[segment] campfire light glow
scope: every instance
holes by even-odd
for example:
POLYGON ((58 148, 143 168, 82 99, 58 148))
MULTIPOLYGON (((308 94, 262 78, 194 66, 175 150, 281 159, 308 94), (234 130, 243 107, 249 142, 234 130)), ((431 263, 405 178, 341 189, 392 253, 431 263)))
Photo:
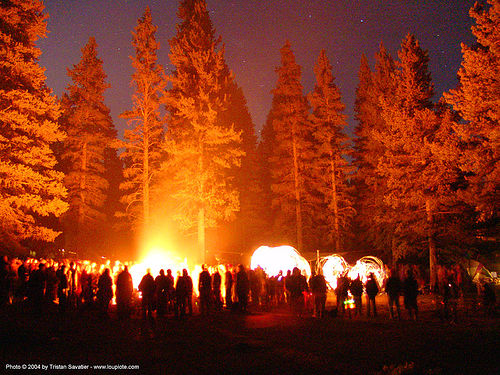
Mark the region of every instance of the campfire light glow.
POLYGON ((260 267, 265 271, 268 276, 275 276, 279 275, 280 271, 284 274, 286 274, 287 270, 293 270, 294 267, 298 267, 300 271, 310 277, 311 273, 311 269, 309 263, 291 246, 284 245, 284 246, 275 247, 263 246, 259 247, 253 254, 251 260, 251 270, 260 267))

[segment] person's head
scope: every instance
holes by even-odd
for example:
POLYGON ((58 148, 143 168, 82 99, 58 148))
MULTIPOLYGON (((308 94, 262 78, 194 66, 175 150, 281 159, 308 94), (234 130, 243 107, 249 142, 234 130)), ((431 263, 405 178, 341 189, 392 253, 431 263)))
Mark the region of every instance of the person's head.
POLYGON ((161 269, 159 273, 161 276, 164 276, 165 274, 163 269, 161 269))
POLYGON ((104 274, 107 276, 111 275, 110 274, 110 272, 109 268, 107 268, 104 270, 104 274))
POLYGON ((207 270, 207 268, 206 264, 202 264, 202 270, 205 271, 207 270))
POLYGON ((187 269, 184 268, 182 271, 182 275, 184 276, 188 276, 188 272, 187 269))
POLYGON ((170 269, 167 270, 167 275, 171 276, 170 275, 172 274, 172 270, 170 269))
POLYGON ((45 263, 39 263, 39 270, 42 270, 43 271, 46 267, 45 263))

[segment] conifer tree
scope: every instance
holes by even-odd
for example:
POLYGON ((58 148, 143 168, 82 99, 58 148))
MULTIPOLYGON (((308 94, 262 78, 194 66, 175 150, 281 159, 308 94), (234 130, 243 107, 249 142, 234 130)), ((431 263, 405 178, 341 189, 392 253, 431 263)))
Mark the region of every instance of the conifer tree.
MULTIPOLYGON (((407 220, 412 222, 411 229, 416 236, 427 238, 431 280, 431 286, 434 287, 436 282, 436 246, 435 235, 437 231, 436 214, 449 196, 450 185, 456 181, 456 171, 444 162, 439 155, 449 134, 450 127, 446 125, 446 131, 442 131, 444 119, 435 111, 431 100, 433 89, 430 75, 428 71, 428 53, 421 49, 414 35, 407 35, 398 54, 399 58, 398 69, 395 79, 397 86, 393 97, 382 100, 382 114, 387 126, 387 131, 378 133, 386 153, 379 161, 377 172, 386 179, 387 189, 385 196, 385 202, 395 209, 410 213, 407 220)), ((449 123, 450 116, 444 118, 445 124, 449 123)))
POLYGON ((231 126, 227 126, 221 122, 219 116, 227 107, 227 99, 225 95, 231 77, 224 59, 224 48, 219 48, 220 38, 216 40, 214 31, 204 0, 182 0, 178 13, 181 23, 177 25, 177 35, 170 40, 171 51, 170 59, 175 68, 169 79, 173 86, 166 92, 167 110, 170 114, 166 136, 167 162, 164 166, 164 170, 171 175, 173 184, 171 193, 178 203, 178 211, 177 218, 186 229, 197 228, 200 261, 205 259, 205 234, 206 228, 215 226, 219 220, 232 218, 239 209, 239 198, 230 176, 231 168, 239 165, 242 155, 240 134, 231 126))
POLYGON ((498 210, 500 199, 500 165, 499 161, 500 149, 500 108, 499 104, 500 92, 500 0, 488 0, 489 8, 478 2, 470 9, 470 15, 476 20, 476 25, 472 27, 472 32, 478 41, 472 48, 462 43, 462 52, 463 56, 462 65, 458 73, 460 84, 458 88, 445 95, 447 102, 451 104, 464 121, 456 125, 455 130, 466 147, 460 157, 460 167, 465 174, 470 185, 469 193, 465 200, 481 213, 481 220, 486 220, 498 217, 498 210))
POLYGON ((271 112, 274 142, 270 162, 272 180, 273 206, 278 209, 278 215, 275 224, 283 234, 287 234, 287 230, 295 230, 295 236, 288 239, 295 240, 299 251, 303 250, 303 223, 304 207, 306 196, 306 162, 311 159, 311 130, 308 121, 308 104, 303 92, 303 88, 300 82, 301 74, 301 68, 295 61, 294 55, 288 40, 281 49, 281 66, 276 69, 278 80, 276 87, 273 91, 273 96, 271 112))
POLYGON ((124 193, 122 200, 126 207, 126 215, 131 223, 135 223, 135 229, 147 228, 150 220, 151 192, 154 186, 154 179, 158 177, 158 172, 161 162, 161 150, 164 131, 159 109, 161 96, 165 86, 162 67, 157 63, 157 51, 159 46, 155 38, 157 27, 152 24, 151 12, 148 6, 140 19, 133 35, 133 45, 135 49, 135 56, 130 58, 135 71, 132 77, 132 82, 136 90, 133 96, 133 109, 122 114, 121 116, 128 119, 133 129, 126 129, 124 135, 124 152, 119 156, 125 161, 126 165, 124 172, 125 181, 120 185, 124 193))
POLYGON ((12 0, 0 3, 0 242, 7 248, 17 247, 25 240, 37 240, 51 242, 59 235, 57 231, 43 224, 43 218, 58 217, 67 210, 66 191, 62 183, 63 174, 55 170, 56 160, 51 147, 65 137, 57 122, 60 112, 60 107, 45 84, 44 69, 37 64, 41 52, 36 46, 36 40, 46 35, 46 16, 43 12, 43 5, 41 1, 12 0))
POLYGON ((331 66, 324 50, 322 50, 314 69, 316 80, 316 84, 313 91, 308 97, 312 108, 311 123, 315 156, 310 165, 314 174, 315 188, 320 194, 321 200, 327 204, 327 210, 321 210, 321 206, 314 210, 316 216, 320 216, 323 211, 327 216, 325 221, 329 224, 326 231, 333 238, 334 248, 336 252, 340 251, 350 223, 350 218, 355 214, 351 197, 348 177, 353 171, 346 158, 350 153, 349 139, 345 132, 345 127, 347 126, 346 117, 343 113, 345 107, 341 100, 340 91, 335 84, 331 66))
POLYGON ((357 169, 354 179, 356 186, 356 208, 358 212, 356 218, 359 228, 363 233, 368 242, 367 246, 383 252, 390 250, 395 261, 396 252, 393 248, 398 231, 397 220, 392 220, 398 214, 385 203, 384 198, 386 187, 385 179, 376 173, 377 166, 385 151, 383 143, 377 138, 379 134, 387 131, 387 126, 382 116, 381 100, 392 98, 395 86, 394 81, 395 68, 393 60, 381 42, 378 51, 375 55, 375 68, 372 73, 365 55, 362 57, 359 74, 359 84, 356 91, 355 111, 358 124, 355 129, 353 162, 357 169))
POLYGON ((109 86, 105 81, 106 77, 102 65, 102 61, 97 56, 97 45, 95 40, 92 36, 82 50, 82 59, 67 72, 72 81, 62 99, 62 105, 63 111, 62 124, 68 135, 62 146, 61 158, 64 171, 66 175, 64 182, 68 190, 70 207, 64 218, 66 243, 69 248, 79 251, 82 255, 90 256, 95 244, 100 242, 102 233, 96 230, 105 220, 103 205, 106 199, 109 184, 105 177, 106 173, 105 162, 105 152, 115 143, 116 133, 107 107, 104 103, 104 92, 109 86))

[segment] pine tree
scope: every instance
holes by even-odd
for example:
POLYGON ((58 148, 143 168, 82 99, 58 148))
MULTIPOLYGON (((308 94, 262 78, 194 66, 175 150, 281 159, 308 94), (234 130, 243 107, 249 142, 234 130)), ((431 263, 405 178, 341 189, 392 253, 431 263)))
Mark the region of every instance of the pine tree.
POLYGON ((450 116, 442 118, 430 100, 433 94, 433 89, 430 75, 428 71, 428 53, 422 49, 414 36, 408 35, 403 41, 399 54, 398 70, 395 79, 397 86, 393 97, 382 100, 382 114, 388 128, 386 132, 379 133, 380 139, 385 149, 385 154, 379 161, 377 172, 386 179, 387 189, 385 200, 394 209, 410 213, 410 217, 405 219, 411 222, 410 229, 418 237, 426 237, 428 246, 431 281, 431 286, 435 287, 436 279, 435 267, 437 254, 435 237, 437 230, 436 216, 449 195, 450 186, 457 180, 456 171, 444 162, 439 153, 450 134, 448 125, 445 132, 442 128, 450 122, 450 116))
POLYGON ((124 192, 122 200, 126 207, 126 215, 134 225, 135 229, 146 229, 150 220, 151 190, 155 186, 154 179, 158 177, 162 154, 161 150, 164 132, 159 109, 161 96, 165 86, 162 67, 157 62, 157 51, 159 46, 155 38, 157 27, 152 24, 151 12, 148 6, 140 19, 133 35, 133 45, 135 49, 135 56, 130 58, 135 71, 132 77, 132 82, 135 87, 136 91, 133 97, 133 109, 122 114, 121 116, 128 119, 133 128, 125 130, 124 136, 125 140, 123 144, 125 150, 120 156, 126 163, 124 174, 125 180, 120 187, 124 192))
POLYGON ((78 250, 82 255, 88 256, 92 254, 94 246, 101 241, 99 228, 105 220, 103 205, 106 199, 109 184, 105 177, 106 173, 105 162, 105 153, 116 141, 116 133, 107 107, 104 103, 104 92, 109 86, 105 81, 106 77, 102 65, 102 61, 97 56, 97 45, 95 40, 92 36, 82 50, 82 56, 81 61, 67 72, 73 82, 68 86, 68 93, 63 95, 62 102, 63 113, 62 124, 68 135, 63 145, 61 158, 64 171, 66 175, 64 182, 68 190, 70 207, 64 218, 66 243, 69 248, 78 250))
POLYGON ((36 46, 36 40, 46 35, 46 17, 43 13, 43 5, 41 1, 12 0, 0 3, 0 242, 7 248, 17 247, 26 239, 52 242, 59 235, 57 231, 43 224, 43 218, 58 217, 67 210, 66 191, 62 183, 63 174, 55 170, 56 160, 51 147, 65 137, 57 122, 60 112, 58 104, 45 84, 44 69, 37 64, 41 52, 36 46))
POLYGON ((200 259, 205 260, 205 234, 206 228, 215 226, 219 220, 231 219, 239 209, 239 196, 229 175, 232 168, 239 165, 242 155, 240 134, 232 127, 228 127, 221 123, 219 116, 227 107, 227 99, 225 95, 230 79, 230 74, 224 59, 224 48, 219 48, 220 38, 216 39, 204 0, 183 0, 180 5, 178 15, 182 22, 177 25, 177 35, 170 40, 171 51, 170 59, 175 68, 169 79, 173 85, 166 93, 167 109, 170 115, 166 137, 167 162, 164 166, 164 170, 172 175, 173 185, 171 193, 178 203, 178 213, 177 218, 186 229, 197 228, 200 259))
POLYGON ((466 147, 460 158, 460 167, 467 176, 470 187, 465 201, 474 206, 481 214, 481 220, 486 220, 498 217, 498 202, 500 202, 499 188, 500 174, 499 160, 500 146, 500 110, 499 106, 500 88, 500 0, 488 0, 490 7, 486 8, 482 3, 477 3, 470 9, 470 15, 476 20, 476 25, 472 27, 472 32, 478 42, 472 47, 462 44, 463 62, 458 74, 460 84, 458 88, 444 95, 447 100, 459 114, 464 121, 457 124, 455 130, 466 147))
POLYGON ((326 231, 332 237, 336 253, 342 250, 343 239, 348 231, 350 220, 355 212, 353 206, 348 179, 352 172, 352 168, 346 158, 350 153, 349 137, 345 134, 345 127, 347 126, 346 117, 343 113, 345 107, 341 100, 340 91, 335 84, 331 66, 324 50, 322 50, 314 69, 316 80, 316 84, 312 93, 308 96, 312 109, 311 119, 313 140, 316 156, 312 159, 310 171, 314 174, 315 189, 319 192, 322 202, 327 203, 327 209, 322 211, 321 206, 314 210, 319 217, 323 211, 327 216, 325 221, 328 225, 326 231))
POLYGON ((391 220, 398 214, 384 202, 386 187, 385 179, 376 173, 377 166, 385 151, 383 144, 377 138, 378 133, 386 131, 387 126, 382 116, 381 99, 386 98, 392 98, 395 86, 393 82, 395 70, 393 59, 381 43, 378 51, 375 55, 375 68, 372 73, 365 55, 362 57, 359 74, 359 84, 356 91, 355 111, 358 124, 355 129, 353 163, 357 168, 356 173, 353 177, 356 187, 356 208, 358 212, 356 223, 367 242, 366 247, 377 250, 382 253, 390 249, 394 258, 396 254, 393 248, 397 231, 396 220, 391 220))
POLYGON ((288 240, 295 240, 299 251, 303 250, 303 231, 304 205, 306 197, 306 161, 311 159, 311 130, 308 121, 308 105, 307 100, 303 94, 303 88, 300 82, 301 74, 301 68, 295 61, 294 55, 288 40, 281 49, 281 66, 276 69, 278 80, 276 87, 273 91, 273 98, 271 111, 274 142, 270 162, 272 181, 273 205, 279 212, 275 225, 281 232, 290 236, 288 240), (286 233, 290 229, 295 231, 295 236, 291 237, 292 233, 286 233))

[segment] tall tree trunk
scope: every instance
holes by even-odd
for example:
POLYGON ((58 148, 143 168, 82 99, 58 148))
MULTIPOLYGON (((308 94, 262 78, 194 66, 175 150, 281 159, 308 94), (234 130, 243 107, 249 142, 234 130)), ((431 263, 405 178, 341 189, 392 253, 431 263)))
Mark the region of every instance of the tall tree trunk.
POLYGON ((338 252, 340 251, 340 232, 339 225, 338 204, 337 187, 336 178, 335 171, 336 173, 334 160, 332 151, 330 153, 330 161, 331 173, 332 195, 332 202, 334 214, 334 225, 335 247, 335 251, 338 252))
POLYGON ((296 142, 297 142, 296 138, 295 131, 293 131, 292 136, 293 151, 294 171, 294 183, 295 193, 296 223, 297 239, 297 243, 298 251, 301 252, 303 245, 302 222, 301 201, 299 175, 298 154, 296 142))
POLYGON ((434 222, 432 202, 428 198, 426 201, 426 208, 428 231, 429 256, 430 278, 430 282, 431 290, 435 290, 436 282, 436 267, 437 263, 436 256, 436 249, 434 237, 434 222))
POLYGON ((143 222, 144 234, 149 227, 150 215, 150 209, 149 173, 149 135, 148 128, 147 119, 145 119, 144 124, 144 135, 143 137, 144 141, 143 145, 144 149, 143 172, 143 222))
MULTIPOLYGON (((87 174, 88 155, 87 148, 88 144, 85 141, 82 148, 82 164, 81 171, 82 175, 80 181, 80 189, 79 193, 80 197, 80 203, 78 207, 77 229, 76 238, 76 246, 81 256, 81 248, 85 234, 83 232, 85 225, 84 226, 85 218, 85 214, 84 205, 86 200, 85 194, 87 186, 86 180, 87 174)), ((84 255, 87 255, 85 251, 84 255)))
POLYGON ((206 263, 206 259, 205 230, 205 209, 201 207, 198 213, 198 230, 197 234, 199 254, 199 259, 202 263, 206 263))

